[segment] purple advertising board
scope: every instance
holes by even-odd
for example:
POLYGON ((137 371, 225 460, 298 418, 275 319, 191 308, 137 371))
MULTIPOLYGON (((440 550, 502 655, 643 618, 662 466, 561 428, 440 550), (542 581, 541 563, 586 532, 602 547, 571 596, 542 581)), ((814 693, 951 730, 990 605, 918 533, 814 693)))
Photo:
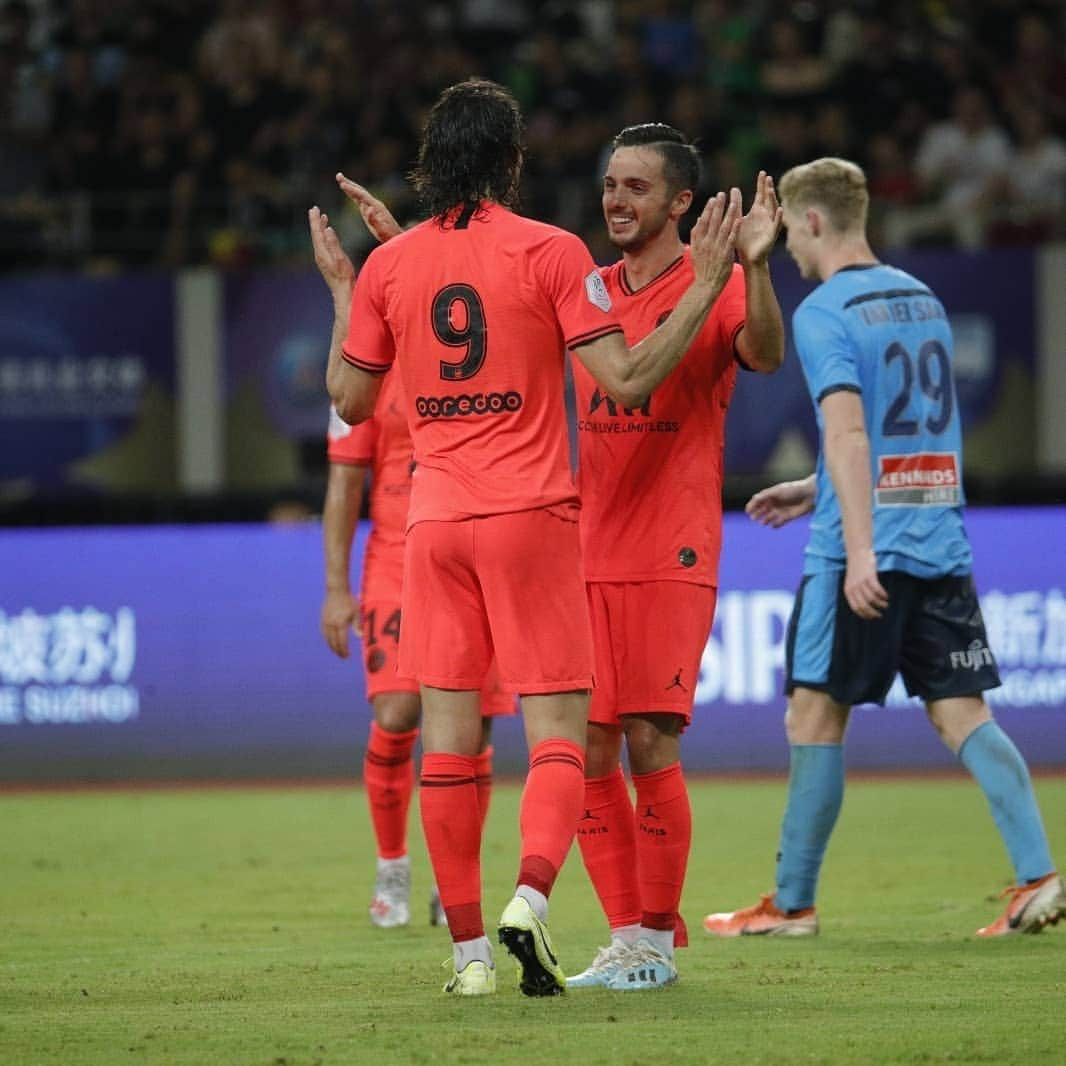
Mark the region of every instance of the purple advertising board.
MULTIPOLYGON (((369 720, 357 657, 342 662, 329 654, 317 630, 322 581, 320 527, 218 526, 3 531, 0 540, 0 781, 68 781, 101 779, 285 777, 358 774, 369 720)), ((787 764, 781 689, 785 631, 806 537, 804 522, 775 532, 727 514, 718 614, 696 684, 696 711, 683 745, 685 765, 692 771, 781 771, 787 764)), ((1066 508, 973 510, 968 521, 985 619, 1005 684, 989 695, 997 715, 1034 765, 1066 767, 1066 574, 1057 559, 1066 535, 1066 508)), ((858 768, 918 769, 953 766, 954 761, 936 738, 920 707, 895 689, 885 709, 861 708, 854 713, 848 739, 848 764, 858 768)), ((500 770, 521 770, 525 756, 519 720, 498 721, 495 739, 500 770)), ((354 556, 358 567, 366 529, 361 529, 354 556)))
MULTIPOLYGON (((757 525, 740 514, 726 515, 720 594, 712 636, 705 651, 696 695, 697 713, 685 739, 685 761, 698 769, 779 769, 787 765, 782 688, 786 627, 799 577, 808 532, 806 519, 774 531, 757 525)), ((1002 686, 986 695, 995 713, 1034 765, 1066 766, 1066 571, 1057 560, 1060 545, 1066 540, 1066 508, 972 508, 967 513, 967 527, 975 557, 975 578, 991 646, 1000 667, 1002 686)), ((853 711, 847 739, 848 765, 873 769, 948 767, 956 764, 928 724, 920 701, 908 699, 898 677, 884 707, 862 706, 853 711)))

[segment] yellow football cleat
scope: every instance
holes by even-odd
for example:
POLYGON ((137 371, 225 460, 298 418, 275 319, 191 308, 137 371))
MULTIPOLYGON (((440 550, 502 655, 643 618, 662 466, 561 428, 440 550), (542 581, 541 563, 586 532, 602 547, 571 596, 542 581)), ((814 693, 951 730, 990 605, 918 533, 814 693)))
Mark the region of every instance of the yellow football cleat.
POLYGON ((477 996, 494 994, 496 990, 496 973, 495 968, 483 962, 475 960, 470 962, 460 971, 454 972, 450 980, 445 984, 443 991, 452 995, 467 996, 477 996))
POLYGON ((566 977, 556 958, 546 924, 540 920, 524 898, 515 896, 505 908, 498 925, 498 939, 517 960, 521 969, 519 984, 521 992, 528 996, 550 996, 565 993, 566 977))

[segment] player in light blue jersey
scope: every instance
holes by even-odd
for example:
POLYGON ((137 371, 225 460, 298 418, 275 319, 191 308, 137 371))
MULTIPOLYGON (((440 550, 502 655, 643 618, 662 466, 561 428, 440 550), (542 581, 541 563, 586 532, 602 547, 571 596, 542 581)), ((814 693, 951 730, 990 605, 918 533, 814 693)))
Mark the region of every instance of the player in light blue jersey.
MULTIPOLYGON (((972 558, 962 521, 961 432, 952 377, 953 340, 941 301, 922 283, 902 270, 875 262, 844 265, 805 299, 793 316, 794 339, 815 405, 820 434, 824 441, 828 419, 822 402, 835 393, 851 394, 829 401, 829 408, 843 407, 855 424, 860 413, 870 452, 874 509, 873 549, 881 571, 900 571, 922 578, 969 574, 972 558)), ((815 510, 803 573, 811 575, 842 569, 846 556, 841 509, 823 448, 817 465, 815 510)))
POLYGON ((1012 742, 993 720, 982 692, 1000 684, 971 577, 971 552, 963 524, 961 433, 952 373, 953 341, 944 308, 929 288, 913 276, 878 261, 866 240, 867 187, 861 168, 841 159, 823 158, 788 171, 779 182, 788 250, 805 278, 821 281, 793 314, 794 341, 817 413, 821 445, 816 475, 765 489, 747 505, 751 518, 775 527, 814 510, 804 572, 788 630, 786 678, 791 774, 778 855, 776 889, 751 908, 707 915, 703 925, 711 935, 810 935, 819 931, 814 899, 822 860, 842 803, 844 787, 843 740, 851 708, 855 703, 883 702, 898 671, 910 693, 924 700, 930 722, 983 789, 1017 875, 1005 913, 977 933, 981 938, 1036 931, 1066 915, 1066 888, 1054 867, 1026 763, 1012 742))

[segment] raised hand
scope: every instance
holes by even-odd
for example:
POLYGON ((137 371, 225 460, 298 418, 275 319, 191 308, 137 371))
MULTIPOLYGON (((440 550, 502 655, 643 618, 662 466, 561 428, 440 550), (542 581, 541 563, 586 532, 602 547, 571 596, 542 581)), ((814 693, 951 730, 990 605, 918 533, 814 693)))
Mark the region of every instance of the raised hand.
POLYGON ((779 528, 796 518, 806 514, 813 510, 815 499, 815 486, 813 476, 801 480, 779 483, 762 490, 752 496, 745 508, 747 514, 752 520, 772 528, 779 528))
POLYGON ((743 265, 760 265, 765 262, 776 241, 782 222, 783 213, 776 196, 773 180, 765 171, 758 171, 755 194, 749 211, 742 218, 736 243, 736 251, 743 265))
POLYGON ((379 243, 383 243, 403 231, 384 203, 374 196, 364 187, 348 178, 340 171, 336 175, 337 183, 346 197, 357 205, 364 222, 371 234, 379 243))
POLYGON ((690 240, 694 272, 698 281, 711 284, 719 291, 724 287, 732 272, 736 242, 741 220, 741 197, 739 189, 735 187, 730 190, 728 199, 722 191, 709 200, 692 230, 690 240))
POLYGON ((354 266, 342 247, 335 231, 329 224, 328 216, 316 206, 309 209, 309 224, 316 265, 334 296, 345 298, 349 297, 355 276, 354 266))

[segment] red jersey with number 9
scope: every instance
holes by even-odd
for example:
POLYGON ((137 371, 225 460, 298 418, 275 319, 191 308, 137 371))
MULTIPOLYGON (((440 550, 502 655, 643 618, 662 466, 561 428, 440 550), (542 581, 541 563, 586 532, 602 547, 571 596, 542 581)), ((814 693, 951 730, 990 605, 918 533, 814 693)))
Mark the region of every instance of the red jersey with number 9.
POLYGON ((578 502, 570 472, 563 391, 565 350, 620 330, 608 293, 584 243, 564 230, 521 217, 495 203, 483 202, 478 209, 424 222, 371 252, 355 286, 344 359, 361 370, 379 373, 398 361, 416 460, 408 527, 425 520, 454 520, 578 502))

